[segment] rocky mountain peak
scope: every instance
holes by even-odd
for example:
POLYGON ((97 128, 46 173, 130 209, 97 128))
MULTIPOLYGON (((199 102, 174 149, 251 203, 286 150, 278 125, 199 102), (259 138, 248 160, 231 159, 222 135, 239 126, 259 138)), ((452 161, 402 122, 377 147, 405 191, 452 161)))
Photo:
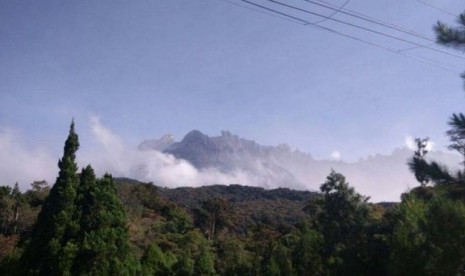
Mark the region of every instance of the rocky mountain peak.
POLYGON ((146 140, 139 144, 138 149, 141 150, 150 150, 163 151, 165 150, 175 142, 174 137, 174 136, 170 134, 166 134, 161 137, 162 138, 156 139, 146 140))

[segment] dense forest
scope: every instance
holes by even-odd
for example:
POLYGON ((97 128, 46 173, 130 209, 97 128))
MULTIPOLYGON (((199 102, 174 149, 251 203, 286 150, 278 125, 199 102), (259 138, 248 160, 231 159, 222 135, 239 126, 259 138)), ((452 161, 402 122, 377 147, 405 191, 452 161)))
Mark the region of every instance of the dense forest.
MULTIPOLYGON (((332 171, 321 185, 319 192, 302 192, 286 189, 267 190, 239 185, 168 189, 130 179, 114 178, 108 174, 98 179, 90 165, 79 171, 75 158, 80 145, 73 121, 64 146, 64 153, 58 164, 59 172, 55 183, 51 187, 44 181, 33 182, 29 190, 21 192, 18 186, 0 186, 0 275, 459 275, 465 273, 465 115, 460 113, 451 115, 447 134, 450 139, 450 149, 456 151, 464 157, 462 169, 453 173, 439 163, 425 160, 427 139, 416 139, 417 149, 407 164, 418 181, 418 186, 402 195, 399 203, 369 203, 367 197, 358 193, 351 187, 342 174, 332 171)), ((436 27, 439 43, 459 48, 465 46, 465 14, 458 19, 462 27, 452 28, 440 22, 436 27)))

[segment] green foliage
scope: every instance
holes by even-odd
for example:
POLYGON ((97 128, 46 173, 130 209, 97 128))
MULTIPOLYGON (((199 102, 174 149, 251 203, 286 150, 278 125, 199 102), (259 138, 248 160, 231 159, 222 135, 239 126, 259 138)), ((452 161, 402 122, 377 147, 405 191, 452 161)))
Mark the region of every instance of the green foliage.
POLYGON ((226 237, 225 239, 217 242, 217 256, 218 254, 216 269, 219 274, 224 275, 246 275, 252 271, 253 271, 253 257, 252 252, 245 249, 244 242, 238 238, 230 237, 226 237))
POLYGON ((9 235, 14 235, 22 232, 27 230, 31 227, 31 223, 29 221, 30 217, 35 215, 33 209, 30 205, 26 200, 25 196, 20 191, 17 182, 13 188, 6 186, 0 186, 0 234, 9 235))
POLYGON ((324 270, 323 262, 321 254, 323 250, 323 236, 317 231, 313 229, 310 229, 305 225, 301 235, 297 243, 292 252, 292 259, 294 263, 294 269, 297 275, 307 275, 310 271, 314 275, 322 275, 324 270))
POLYGON ((210 247, 203 243, 200 248, 200 255, 199 255, 197 260, 196 261, 194 272, 197 275, 213 275, 215 274, 215 270, 214 266, 215 262, 215 256, 213 252, 210 247))
POLYGON ((420 274, 424 264, 421 259, 424 254, 422 246, 423 247, 426 241, 426 238, 420 228, 421 226, 425 224, 425 204, 422 200, 417 200, 413 198, 402 203, 396 210, 396 218, 394 222, 394 229, 391 238, 390 247, 391 245, 390 262, 390 273, 394 275, 415 275, 420 274))
POLYGON ((177 258, 173 253, 169 251, 165 253, 161 250, 157 244, 151 244, 147 249, 147 250, 141 261, 142 267, 142 275, 169 275, 173 274, 173 267, 177 262, 177 258))
POLYGON ((364 251, 367 247, 366 231, 370 220, 370 211, 367 202, 368 198, 356 193, 354 189, 348 185, 344 176, 333 171, 327 178, 327 181, 319 188, 323 194, 323 199, 320 203, 321 212, 318 218, 318 223, 324 239, 325 247, 323 254, 327 265, 333 273, 339 274, 345 271, 352 271, 358 274, 362 274, 367 266, 367 252, 364 251))
POLYGON ((69 239, 67 229, 72 220, 75 209, 74 201, 76 197, 76 190, 79 183, 79 179, 77 173, 77 166, 75 162, 75 154, 79 146, 78 138, 74 128, 74 122, 72 122, 67 140, 66 139, 63 156, 58 165, 60 170, 55 184, 52 188, 48 197, 45 201, 32 232, 24 253, 21 259, 23 266, 27 273, 36 273, 44 275, 64 275, 69 274, 69 260, 65 258, 74 258, 70 255, 69 248, 64 249, 69 239))
POLYGON ((451 142, 451 143, 448 148, 456 151, 460 154, 461 154, 464 159, 463 163, 461 164, 465 165, 465 116, 461 113, 459 114, 453 114, 449 121, 449 125, 451 129, 447 131, 447 136, 448 135, 451 142))
POLYGON ((81 230, 75 233, 77 246, 75 263, 72 270, 74 274, 115 275, 113 274, 126 275, 133 275, 138 269, 137 264, 130 251, 128 240, 128 235, 125 212, 116 194, 116 189, 112 177, 107 174, 101 180, 96 181, 92 168, 88 166, 81 172, 81 179, 80 192, 76 202, 77 209, 82 210, 78 226, 81 230))
MULTIPOLYGON (((96 181, 93 169, 89 166, 83 169, 79 178, 75 161, 75 154, 79 146, 78 137, 75 131, 73 122, 67 139, 65 143, 63 158, 59 161, 59 174, 55 184, 50 191, 49 195, 45 200, 29 239, 25 243, 25 248, 20 260, 20 272, 25 274, 40 275, 135 275, 139 268, 138 263, 132 256, 129 246, 125 212, 117 195, 115 185, 111 176, 106 174, 101 180, 96 181)), ((33 183, 33 191, 40 194, 45 189, 43 183, 33 183)), ((30 201, 37 200, 37 196, 31 196, 30 201)))
POLYGON ((202 202, 200 209, 195 209, 197 223, 204 231, 208 239, 212 239, 216 238, 219 231, 231 224, 229 220, 231 218, 232 208, 228 201, 222 198, 213 198, 202 202))
POLYGON ((438 43, 448 46, 459 48, 463 48, 465 43, 465 32, 464 28, 465 24, 465 14, 461 14, 458 18, 459 27, 451 27, 444 23, 438 22, 435 28, 438 43))
MULTIPOLYGON (((421 156, 419 156, 416 152, 413 158, 408 163, 410 170, 412 171, 422 184, 431 181, 436 185, 447 185, 453 187, 453 193, 455 197, 460 197, 465 199, 465 169, 461 169, 454 173, 450 173, 446 167, 435 162, 428 162, 421 156)), ((461 113, 459 114, 453 114, 449 122, 451 129, 446 132, 449 137, 451 142, 449 149, 456 150, 465 159, 465 116, 461 113)), ((461 165, 465 165, 465 161, 463 161, 461 165)))
POLYGON ((416 156, 420 165, 429 170, 425 175, 435 183, 442 183, 435 186, 421 186, 403 195, 403 202, 397 207, 370 204, 347 183, 343 175, 332 171, 321 186, 321 196, 284 189, 272 191, 237 186, 217 186, 194 189, 161 189, 150 183, 142 183, 125 179, 116 183, 110 175, 97 179, 91 166, 87 166, 78 174, 74 159, 78 144, 72 123, 63 158, 59 162, 60 171, 55 185, 49 190, 44 182, 34 182, 30 191, 21 194, 18 188, 0 187, 1 252, 0 273, 35 275, 342 275, 349 273, 357 275, 416 274, 435 275, 444 273, 454 275, 465 262, 465 207, 459 195, 464 195, 459 176, 450 174, 436 163, 428 163, 420 156, 416 156), (20 221, 26 218, 35 218, 33 210, 37 210, 43 207, 32 231, 20 221), (19 234, 31 238, 22 241, 22 248, 16 247, 19 234))
POLYGON ((457 275, 461 270, 465 262, 465 205, 461 202, 440 196, 429 201, 425 201, 411 197, 404 201, 396 210, 396 219, 394 222, 394 230, 391 237, 391 253, 389 267, 391 275, 410 275, 414 274, 431 275, 457 275))

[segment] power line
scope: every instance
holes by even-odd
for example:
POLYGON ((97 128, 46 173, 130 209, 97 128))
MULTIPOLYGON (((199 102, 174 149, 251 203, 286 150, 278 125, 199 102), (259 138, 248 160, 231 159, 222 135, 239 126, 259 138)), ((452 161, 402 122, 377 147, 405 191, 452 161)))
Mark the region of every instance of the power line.
POLYGON ((421 0, 415 0, 418 2, 422 4, 430 7, 437 10, 442 12, 446 14, 455 18, 457 15, 444 9, 429 2, 428 2, 421 0))
POLYGON ((401 52, 413 50, 421 48, 424 48, 426 46, 433 46, 434 44, 435 43, 430 43, 430 44, 419 46, 414 46, 402 49, 396 50, 399 52, 401 52))
MULTIPOLYGON (((301 0, 309 3, 325 8, 336 11, 343 14, 359 19, 382 26, 391 29, 421 38, 431 42, 427 44, 409 47, 402 49, 398 49, 397 52, 401 52, 414 50, 427 47, 436 45, 436 41, 430 38, 425 35, 401 26, 388 22, 378 19, 374 18, 360 12, 342 7, 342 8, 332 3, 323 0, 319 0, 317 2, 310 0, 301 0)), ((425 61, 446 66, 447 68, 447 65, 443 63, 429 59, 416 57, 416 59, 424 59, 425 61)), ((415 58, 415 56, 409 55, 411 58, 415 58)))
POLYGON ((325 21, 334 16, 338 13, 342 11, 342 9, 352 0, 346 0, 346 2, 345 2, 339 7, 337 8, 339 9, 334 9, 334 12, 328 16, 318 21, 312 23, 316 24, 319 24, 325 21))
MULTIPOLYGON (((418 43, 405 39, 392 35, 375 30, 345 21, 333 18, 327 18, 330 20, 342 24, 363 30, 369 32, 386 37, 406 43, 440 53, 458 58, 465 59, 464 57, 457 55, 438 49, 425 45, 418 43)), ((273 3, 292 9, 309 14, 320 17, 326 17, 318 13, 306 10, 298 7, 283 3, 272 0, 266 0, 266 1, 273 3)))
POLYGON ((238 7, 250 10, 254 12, 281 19, 286 21, 295 23, 295 21, 290 19, 286 17, 281 16, 277 16, 274 14, 269 13, 258 9, 252 8, 248 6, 244 5, 241 5, 230 0, 220 0, 222 1, 235 6, 238 7))
POLYGON ((331 7, 333 4, 323 1, 319 1, 323 3, 321 3, 310 0, 302 0, 311 4, 328 9, 335 11, 339 11, 339 13, 362 20, 375 24, 407 34, 423 39, 433 42, 435 41, 424 35, 400 26, 387 22, 382 21, 352 10, 341 8, 343 9, 338 9, 338 7, 331 7))
POLYGON ((456 74, 460 74, 460 73, 450 68, 438 65, 422 58, 406 54, 399 52, 391 48, 386 47, 382 45, 362 39, 330 28, 321 26, 300 18, 285 13, 250 1, 246 0, 239 0, 251 5, 278 15, 286 17, 292 19, 292 22, 306 26, 315 28, 329 32, 347 38, 360 42, 364 44, 390 52, 399 55, 412 59, 417 61, 437 68, 442 70, 456 74))

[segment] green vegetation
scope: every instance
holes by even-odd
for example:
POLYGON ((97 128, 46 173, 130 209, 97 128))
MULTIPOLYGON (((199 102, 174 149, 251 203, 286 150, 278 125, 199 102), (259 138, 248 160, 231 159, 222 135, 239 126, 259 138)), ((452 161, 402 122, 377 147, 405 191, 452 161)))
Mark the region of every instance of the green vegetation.
MULTIPOLYGON (((110 175, 106 175, 100 180, 96 180, 92 167, 88 166, 78 175, 75 159, 79 144, 73 121, 65 144, 63 158, 57 163, 60 170, 56 182, 43 202, 35 223, 31 230, 22 232, 21 245, 17 251, 12 253, 12 258, 5 258, 2 269, 10 274, 31 275, 135 275, 139 269, 139 264, 133 256, 129 246, 127 225, 125 211, 117 195, 113 179, 110 175), (15 255, 20 255, 19 259, 15 260, 15 255)), ((33 190, 22 195, 17 187, 10 191, 5 186, 2 200, 8 205, 10 201, 10 214, 6 212, 5 219, 6 227, 12 234, 16 233, 20 215, 19 210, 23 201, 28 206, 34 206, 42 191, 39 183, 33 183, 33 190)))
POLYGON ((62 158, 59 163, 60 172, 54 186, 50 190, 45 182, 34 182, 31 189, 23 193, 17 187, 0 186, 0 253, 0 273, 12 275, 309 275, 390 275, 421 274, 430 275, 459 273, 465 263, 465 194, 458 173, 439 180, 438 175, 445 175, 446 171, 441 165, 426 162, 422 154, 415 153, 410 164, 421 185, 403 196, 400 204, 369 204, 368 198, 357 193, 346 181, 344 176, 334 171, 329 174, 319 193, 293 191, 288 189, 267 190, 252 187, 215 185, 211 187, 167 189, 129 179, 113 179, 108 173, 98 180, 90 164, 79 173, 74 159, 79 143, 72 122, 62 158), (431 166, 442 170, 431 178, 431 166), (429 187, 426 180, 435 184, 429 187))
MULTIPOLYGON (((420 185, 402 196, 402 202, 395 204, 370 204, 367 197, 359 194, 346 181, 345 176, 332 171, 320 188, 320 193, 300 192, 287 189, 266 190, 238 185, 169 189, 128 179, 114 179, 108 173, 98 180, 90 164, 79 173, 75 160, 79 144, 73 121, 64 148, 64 154, 58 164, 60 170, 55 183, 50 189, 44 181, 32 182, 30 191, 22 192, 17 187, 0 186, 0 274, 5 275, 459 275, 464 273, 465 257, 465 166, 456 172, 451 172, 439 163, 425 160, 427 139, 417 139, 417 150, 408 164, 420 185)), ((461 113, 452 115, 449 124, 450 149, 455 150, 465 157, 465 116, 461 113)), ((440 23, 436 26, 439 42, 457 47, 465 47, 465 31, 464 27, 452 28, 440 23)), ((461 15, 459 23, 465 26, 465 15, 461 15)))

